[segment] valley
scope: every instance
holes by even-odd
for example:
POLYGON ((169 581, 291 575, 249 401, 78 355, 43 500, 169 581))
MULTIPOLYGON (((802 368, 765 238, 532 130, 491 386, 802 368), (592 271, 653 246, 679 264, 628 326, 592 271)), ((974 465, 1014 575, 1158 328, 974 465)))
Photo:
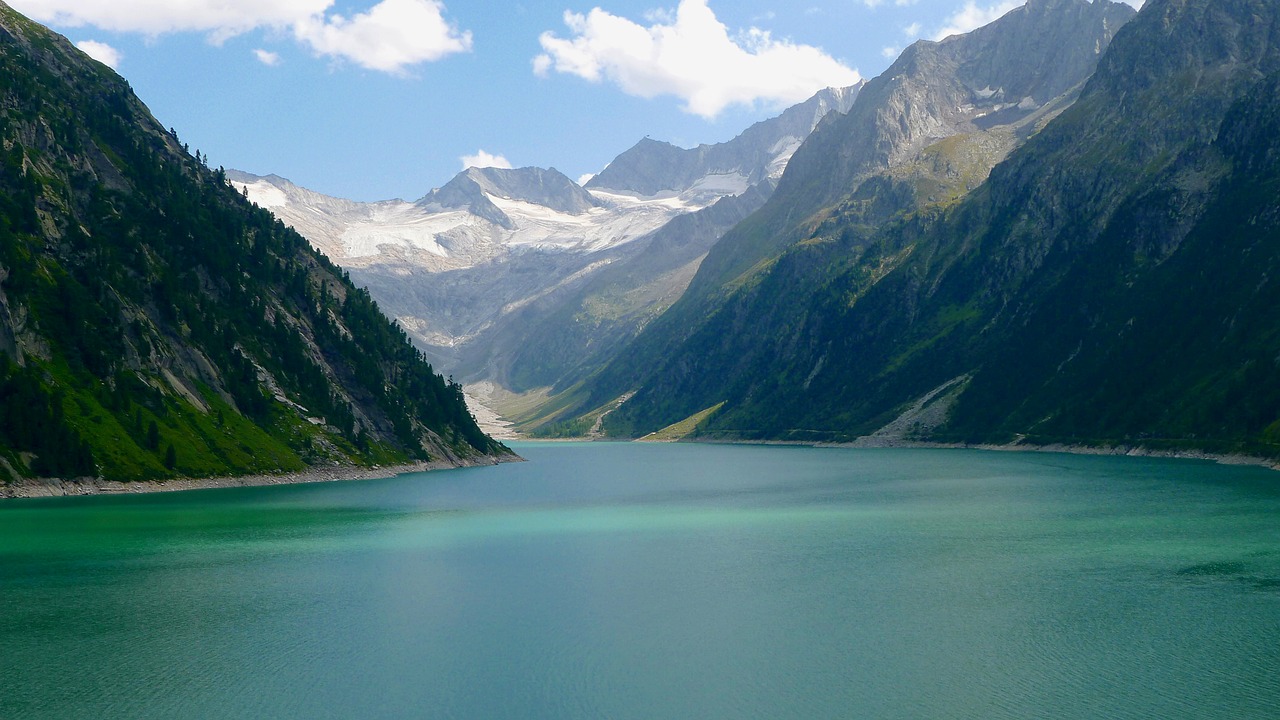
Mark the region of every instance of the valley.
MULTIPOLYGON (((171 298, 125 297, 123 278, 102 286, 78 278, 79 287, 123 308, 125 363, 177 406, 212 413, 211 390, 239 416, 260 392, 313 428, 336 428, 357 451, 288 430, 312 460, 351 462, 376 435, 398 459, 416 431, 383 389, 324 393, 316 387, 375 371, 333 363, 329 335, 360 346, 335 312, 353 290, 396 322, 387 338, 401 337, 440 380, 438 394, 472 409, 433 413, 458 420, 472 450, 490 452, 472 415, 501 437, 609 437, 831 443, 878 442, 1071 447, 1274 457, 1280 449, 1280 401, 1272 392, 1279 333, 1269 319, 1273 250, 1270 89, 1277 55, 1268 35, 1275 13, 1262 2, 1153 1, 1141 11, 1109 0, 1033 0, 974 31, 911 44, 883 74, 846 88, 829 88, 724 142, 687 148, 645 137, 597 173, 575 180, 552 168, 470 167, 414 200, 357 202, 316 193, 276 175, 256 175, 177 158, 188 179, 233 191, 220 196, 282 237, 305 238, 309 248, 262 251, 251 230, 244 244, 268 282, 284 283, 254 302, 254 318, 233 326, 199 300, 159 318, 149 305, 171 298), (216 333, 304 331, 303 349, 275 355, 268 343, 239 342, 230 360, 180 349, 193 324, 216 333), (250 385, 227 384, 236 375, 257 374, 250 385)), ((63 175, 69 202, 51 185, 21 191, 71 209, 11 220, 19 241, 42 236, 78 243, 75 223, 95 234, 82 180, 63 175)), ((60 363, 28 321, 39 305, 10 293, 3 341, 17 360, 60 363)), ((123 366, 108 350, 71 347, 70 374, 114 386, 123 366)), ((135 169, 68 151, 68 163, 90 166, 110 193, 140 181, 135 169)), ((127 435, 135 396, 119 401, 98 390, 80 414, 95 419, 99 403, 127 435)), ((210 299, 226 295, 225 282, 203 266, 161 288, 199 281, 210 299)), ((153 150, 179 154, 177 138, 138 114, 153 150)), ((133 422, 136 441, 150 447, 146 425, 166 416, 154 403, 133 422)), ((51 403, 50 420, 69 443, 93 426, 61 419, 51 403)), ((76 250, 52 255, 71 268, 89 256, 76 250)), ((404 371, 383 366, 383 388, 395 387, 404 371)), ((6 261, 11 275, 32 256, 19 249, 6 261)), ((129 272, 157 282, 154 266, 129 272)), ((434 455, 455 453, 433 439, 434 455)), ((13 155, 14 171, 33 160, 13 155)))

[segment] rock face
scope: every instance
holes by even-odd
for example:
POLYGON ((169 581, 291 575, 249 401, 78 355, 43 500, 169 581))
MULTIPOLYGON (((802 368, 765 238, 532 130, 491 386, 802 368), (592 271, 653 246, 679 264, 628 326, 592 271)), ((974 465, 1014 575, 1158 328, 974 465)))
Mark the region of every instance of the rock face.
POLYGON ((507 230, 516 230, 516 225, 489 197, 522 202, 564 214, 579 215, 602 206, 600 202, 564 175, 553 169, 546 170, 531 167, 522 169, 470 168, 457 176, 443 187, 433 191, 416 203, 429 212, 465 210, 507 230))
POLYGON ((805 102, 788 109, 780 117, 757 123, 729 142, 686 149, 647 138, 619 156, 586 184, 587 188, 617 191, 642 195, 657 195, 663 193, 683 193, 702 185, 713 192, 717 184, 736 183, 745 187, 755 185, 768 178, 778 179, 794 152, 809 135, 820 120, 831 112, 843 113, 848 112, 864 83, 855 86, 822 90, 805 102))
POLYGON ((1117 30, 1134 15, 1132 8, 1120 2, 1073 0, 1035 0, 986 26, 937 42, 921 41, 912 45, 881 75, 867 82, 850 111, 823 124, 796 152, 769 205, 753 219, 751 230, 732 234, 711 253, 705 278, 713 285, 724 285, 806 235, 821 212, 842 200, 872 175, 918 162, 923 152, 942 140, 1005 128, 1011 130, 982 161, 988 169, 1038 127, 1032 118, 1073 99, 1079 85, 1088 78, 1117 30))
POLYGON ((758 123, 730 142, 685 149, 646 139, 622 155, 583 188, 555 170, 470 168, 416 202, 354 203, 318 195, 275 177, 232 172, 229 176, 257 203, 271 210, 347 269, 411 333, 438 367, 467 381, 490 380, 517 392, 576 382, 601 363, 618 347, 679 296, 708 248, 724 232, 764 202, 793 152, 826 114, 847 110, 861 87, 825 90, 774 119, 758 123))
MULTIPOLYGON (((244 199, 223 173, 190 156, 174 132, 163 129, 119 77, 53 33, 0 4, 0 333, 0 482, 30 476, 101 476, 111 481, 238 474, 426 459, 460 462, 506 451, 481 433, 465 408, 460 387, 443 381, 371 299, 301 237, 244 199)), ((353 209, 337 202, 333 212, 353 209)))
MULTIPOLYGON (((1274 278, 1280 269, 1280 111, 1280 7, 1263 0, 1149 0, 1137 17, 1119 30, 1078 98, 993 169, 985 182, 952 204, 870 225, 858 223, 893 194, 891 181, 866 182, 805 241, 789 248, 748 286, 727 290, 706 321, 668 345, 655 370, 625 389, 639 391, 603 423, 618 434, 640 434, 725 402, 700 432, 720 436, 844 441, 873 433, 923 440, 1127 445, 1280 455, 1280 328, 1274 309, 1280 297, 1274 278)), ((832 162, 802 163, 802 147, 782 183, 806 181, 790 173, 818 169, 843 178, 853 151, 832 162)), ((1098 3, 1034 2, 1024 15, 1099 12, 1098 3)), ((644 359, 644 337, 620 356, 644 359)), ((866 116, 857 106, 842 123, 866 116)), ((879 91, 873 81, 863 99, 879 91)))

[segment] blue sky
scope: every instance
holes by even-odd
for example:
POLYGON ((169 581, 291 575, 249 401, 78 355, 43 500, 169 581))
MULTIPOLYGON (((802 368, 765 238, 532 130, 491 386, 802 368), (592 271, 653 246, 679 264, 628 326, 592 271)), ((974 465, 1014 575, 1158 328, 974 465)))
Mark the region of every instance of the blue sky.
POLYGON ((646 135, 684 146, 723 141, 825 86, 876 76, 911 41, 974 28, 1021 4, 1020 0, 526 0, 504 3, 460 0, 8 0, 12 7, 54 28, 122 74, 159 120, 218 165, 261 174, 276 173, 319 192, 359 200, 420 197, 472 162, 555 167, 574 179, 597 170, 646 135))

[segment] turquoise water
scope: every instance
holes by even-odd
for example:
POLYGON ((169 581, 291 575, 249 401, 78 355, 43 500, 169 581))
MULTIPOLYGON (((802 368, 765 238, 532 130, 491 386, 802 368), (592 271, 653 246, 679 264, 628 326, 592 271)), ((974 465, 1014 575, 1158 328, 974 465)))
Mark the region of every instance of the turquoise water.
POLYGON ((1275 718, 1280 716, 1280 473, 1186 461, 932 450, 831 450, 767 447, 613 444, 531 444, 517 447, 531 462, 366 482, 0 503, 0 718, 1081 718, 1275 718))

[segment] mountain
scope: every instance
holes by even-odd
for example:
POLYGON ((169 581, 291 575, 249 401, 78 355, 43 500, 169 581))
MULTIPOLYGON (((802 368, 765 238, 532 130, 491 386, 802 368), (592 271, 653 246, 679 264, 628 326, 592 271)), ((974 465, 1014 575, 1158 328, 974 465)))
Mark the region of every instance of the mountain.
POLYGON ((681 193, 701 187, 711 190, 728 183, 741 189, 755 185, 768 178, 778 179, 792 155, 823 117, 832 112, 843 113, 848 111, 864 83, 849 87, 824 89, 808 100, 790 108, 777 117, 757 123, 730 141, 687 149, 647 138, 619 156, 587 183, 586 188, 656 196, 664 192, 681 193))
POLYGON ((727 143, 684 149, 646 139, 621 155, 583 188, 555 170, 470 168, 416 202, 353 203, 316 194, 273 176, 262 177, 231 171, 228 176, 255 201, 271 210, 346 268, 410 333, 436 365, 469 382, 486 382, 519 394, 572 385, 593 372, 642 327, 679 297, 708 248, 719 236, 764 202, 793 152, 825 114, 846 111, 861 88, 827 89, 770 120, 762 121, 727 143))
MULTIPOLYGON (((819 236, 783 251, 774 264, 719 305, 712 320, 690 333, 602 425, 621 434, 642 434, 709 408, 696 432, 715 436, 844 441, 866 436, 872 442, 1057 443, 1280 455, 1280 327, 1274 310, 1280 294, 1274 279, 1280 266, 1280 7, 1264 0, 1149 0, 1133 20, 1119 29, 1077 101, 1008 155, 979 187, 938 212, 901 215, 867 233, 838 213, 819 236), (836 263, 835 271, 814 272, 825 263, 836 263)), ((796 182, 814 186, 846 163, 816 161, 796 182)), ((1081 2, 1035 2, 1027 11, 1086 11, 1081 2)), ((801 148, 788 172, 803 169, 801 148)))
POLYGON ((589 252, 625 244, 659 227, 673 217, 703 208, 716 198, 671 196, 654 198, 608 193, 591 194, 555 170, 524 168, 512 170, 470 168, 417 201, 390 200, 374 203, 360 203, 327 196, 302 188, 278 176, 260 176, 228 170, 228 177, 258 205, 270 210, 342 266, 352 270, 377 266, 434 272, 464 269, 499 261, 533 250, 589 252))
POLYGON ((921 41, 909 46, 888 70, 867 83, 851 109, 818 129, 795 153, 770 202, 745 225, 737 229, 711 253, 698 284, 719 287, 743 281, 741 276, 776 256, 782 249, 809 236, 829 211, 873 177, 885 178, 885 169, 898 169, 927 204, 929 195, 965 193, 978 185, 993 166, 1055 114, 1071 103, 1114 34, 1135 12, 1120 2, 1073 0, 1033 0, 984 27, 937 42, 921 41), (923 183, 902 173, 934 175, 923 183))
MULTIPOLYGON (((566 214, 579 215, 601 206, 602 203, 565 176, 554 169, 529 168, 517 169, 491 168, 470 168, 457 177, 464 177, 483 193, 506 199, 523 201, 566 214)), ((419 204, 430 204, 432 200, 430 195, 419 204)))
POLYGON ((984 27, 937 42, 922 41, 910 46, 888 70, 865 85, 849 112, 826 119, 796 152, 766 205, 730 231, 711 249, 685 294, 589 383, 586 399, 562 415, 595 411, 625 393, 636 392, 635 398, 611 416, 605 427, 618 434, 644 434, 728 400, 729 388, 769 369, 772 353, 795 354, 797 346, 780 350, 771 344, 775 333, 790 337, 815 296, 865 251, 884 228, 897 225, 928 226, 982 184, 995 166, 1072 105, 1117 30, 1135 15, 1124 3, 1075 0, 1035 0, 984 27))
POLYGON ((508 230, 516 230, 517 226, 490 198, 527 203, 558 213, 577 216, 604 205, 571 180, 557 171, 530 167, 521 169, 469 168, 440 189, 434 190, 416 204, 434 212, 464 210, 508 230))
POLYGON ((153 118, 125 81, 57 36, 0 3, 0 318, 0 474, 6 482, 30 476, 100 477, 121 480, 275 472, 312 466, 363 465, 429 458, 461 464, 492 460, 508 451, 481 433, 463 403, 461 388, 440 378, 369 296, 297 234, 245 200, 220 169, 210 169, 153 118))
POLYGON ((553 285, 547 285, 509 305, 485 329, 484 336, 460 349, 458 365, 484 371, 474 379, 491 381, 516 394, 546 390, 554 394, 579 383, 620 352, 629 340, 680 297, 710 246, 727 231, 763 204, 775 186, 766 179, 739 195, 725 197, 705 209, 675 217, 660 228, 624 246, 585 256, 591 264, 553 285))

